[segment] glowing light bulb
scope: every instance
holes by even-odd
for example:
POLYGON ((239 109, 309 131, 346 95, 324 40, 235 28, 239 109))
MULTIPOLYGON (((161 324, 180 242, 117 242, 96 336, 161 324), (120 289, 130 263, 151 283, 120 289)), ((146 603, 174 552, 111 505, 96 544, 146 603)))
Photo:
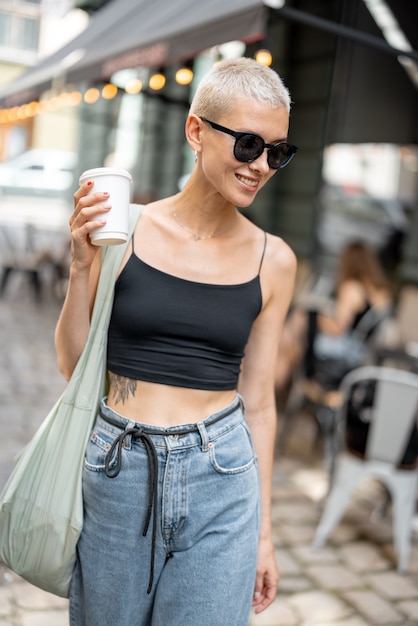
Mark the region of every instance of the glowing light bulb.
POLYGON ((149 87, 154 90, 159 90, 163 89, 166 83, 166 78, 164 75, 160 73, 155 73, 157 74, 152 75, 149 80, 149 87))

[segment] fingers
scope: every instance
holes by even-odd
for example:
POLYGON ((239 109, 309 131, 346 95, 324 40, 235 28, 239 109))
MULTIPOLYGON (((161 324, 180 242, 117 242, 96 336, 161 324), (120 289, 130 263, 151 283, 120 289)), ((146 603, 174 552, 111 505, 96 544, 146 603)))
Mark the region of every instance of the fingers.
POLYGON ((79 201, 81 197, 86 196, 92 189, 94 185, 93 181, 87 181, 87 182, 80 186, 78 190, 74 193, 74 205, 76 206, 79 201))
POLYGON ((74 193, 74 211, 69 221, 71 231, 73 238, 85 237, 99 227, 104 225, 106 221, 104 214, 110 210, 111 206, 108 200, 109 196, 108 192, 100 192, 92 193, 93 181, 87 181, 74 193))
POLYGON ((74 194, 74 210, 70 218, 69 222, 71 233, 72 247, 72 261, 77 269, 83 269, 90 268, 96 255, 98 248, 91 243, 90 235, 96 229, 106 224, 106 213, 110 210, 109 195, 107 192, 93 192, 93 181, 86 181, 74 194))
POLYGON ((74 195, 74 213, 72 217, 74 219, 79 213, 83 213, 84 216, 90 216, 96 214, 105 209, 105 203, 110 207, 108 203, 109 193, 104 191, 93 193, 92 190, 94 182, 88 181, 77 190, 74 195))
POLYGON ((257 572, 254 594, 252 605, 255 609, 256 614, 260 613, 273 603, 276 597, 279 578, 279 573, 274 562, 271 567, 257 572))
POLYGON ((268 586, 263 586, 262 591, 255 591, 252 606, 255 607, 255 612, 256 614, 260 613, 273 603, 276 597, 277 591, 277 585, 270 585, 268 586))
POLYGON ((255 613, 258 614, 265 610, 272 604, 276 597, 277 589, 275 588, 270 588, 265 590, 265 592, 260 593, 256 592, 253 601, 252 606, 255 607, 255 613))

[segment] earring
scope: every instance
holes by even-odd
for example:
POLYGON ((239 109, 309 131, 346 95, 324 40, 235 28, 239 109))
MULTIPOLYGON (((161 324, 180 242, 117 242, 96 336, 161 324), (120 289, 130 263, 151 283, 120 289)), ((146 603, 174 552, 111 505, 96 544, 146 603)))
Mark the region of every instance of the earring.
POLYGON ((196 163, 198 158, 198 154, 197 150, 194 150, 194 154, 195 162, 196 163))

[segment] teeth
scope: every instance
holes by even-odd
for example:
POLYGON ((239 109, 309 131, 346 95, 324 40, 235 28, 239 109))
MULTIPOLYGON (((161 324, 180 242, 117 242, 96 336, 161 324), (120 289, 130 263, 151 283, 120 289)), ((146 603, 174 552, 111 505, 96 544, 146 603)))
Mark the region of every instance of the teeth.
POLYGON ((252 180, 239 175, 237 175, 237 178, 240 180, 245 184, 249 186, 256 187, 258 183, 257 182, 257 181, 252 180))

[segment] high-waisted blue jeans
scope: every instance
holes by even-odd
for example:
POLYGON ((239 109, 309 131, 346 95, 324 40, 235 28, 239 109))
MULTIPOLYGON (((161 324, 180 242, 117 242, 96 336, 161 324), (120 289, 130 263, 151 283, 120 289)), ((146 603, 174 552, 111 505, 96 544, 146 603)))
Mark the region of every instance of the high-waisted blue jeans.
POLYGON ((259 491, 257 462, 245 419, 242 400, 239 396, 231 405, 196 424, 165 429, 132 422, 107 407, 104 400, 88 444, 83 475, 84 525, 78 544, 77 560, 70 591, 70 626, 248 626, 255 581, 259 523, 259 491))

